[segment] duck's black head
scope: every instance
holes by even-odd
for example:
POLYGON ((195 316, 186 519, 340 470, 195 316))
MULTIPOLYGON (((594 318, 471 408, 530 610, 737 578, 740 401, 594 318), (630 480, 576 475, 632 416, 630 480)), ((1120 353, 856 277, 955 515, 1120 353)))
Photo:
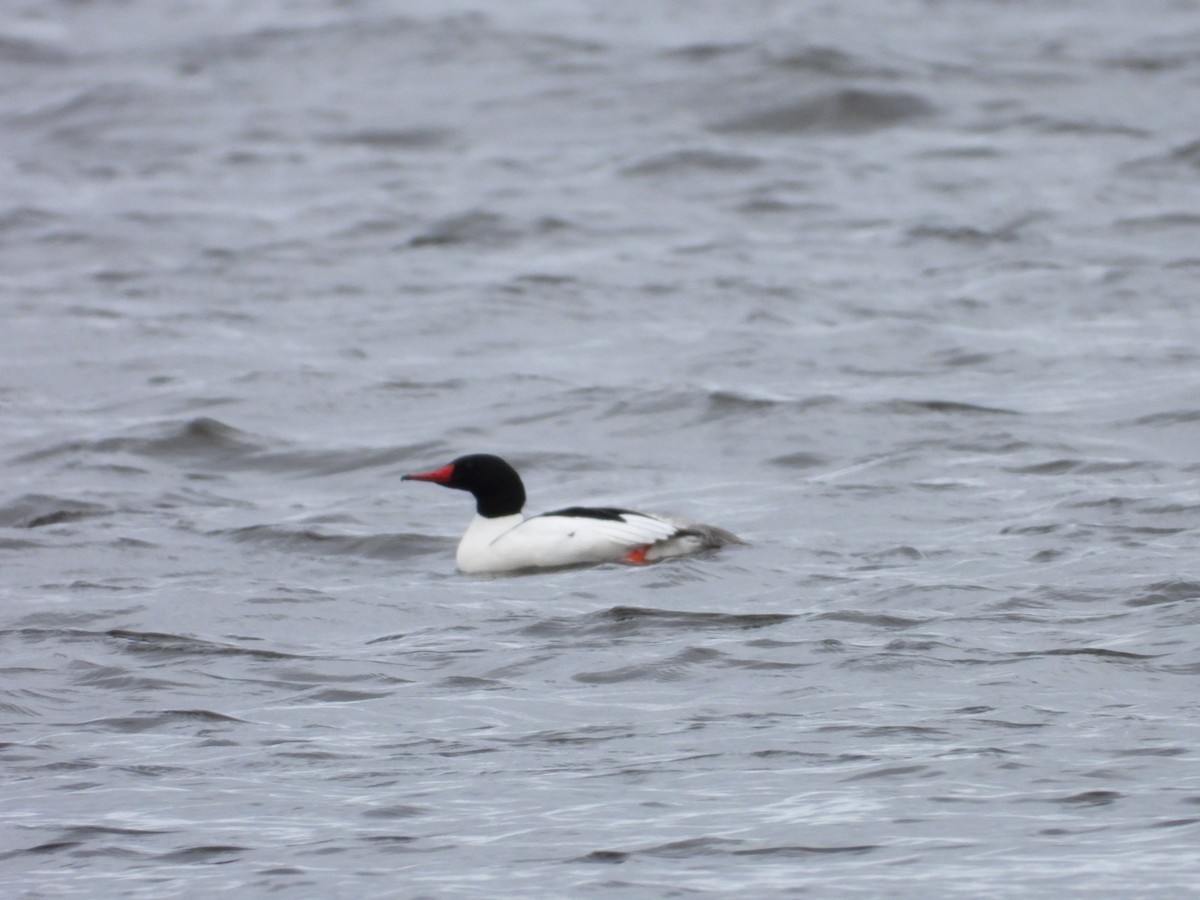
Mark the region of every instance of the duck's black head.
POLYGON ((446 487, 468 491, 475 497, 478 515, 491 518, 513 515, 522 511, 526 498, 524 487, 519 475, 513 467, 500 457, 489 454, 470 454, 456 459, 439 469, 424 473, 403 475, 402 480, 430 481, 446 487))

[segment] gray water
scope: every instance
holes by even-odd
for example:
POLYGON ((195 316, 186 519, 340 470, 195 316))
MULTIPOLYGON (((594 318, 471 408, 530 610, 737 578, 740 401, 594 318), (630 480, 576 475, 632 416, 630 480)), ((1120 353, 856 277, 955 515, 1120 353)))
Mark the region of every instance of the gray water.
POLYGON ((1186 0, 1046 2, 407 2, 314 0, 23 2, 0 21, 0 435, 4 480, 0 504, 0 882, 7 897, 202 897, 1178 896, 1197 892, 1200 836, 1200 348, 1200 4, 1186 0), (505 454, 525 473, 533 511, 586 502, 690 516, 740 533, 750 545, 681 561, 489 579, 455 574, 453 548, 472 511, 467 496, 397 479, 471 451, 505 454))

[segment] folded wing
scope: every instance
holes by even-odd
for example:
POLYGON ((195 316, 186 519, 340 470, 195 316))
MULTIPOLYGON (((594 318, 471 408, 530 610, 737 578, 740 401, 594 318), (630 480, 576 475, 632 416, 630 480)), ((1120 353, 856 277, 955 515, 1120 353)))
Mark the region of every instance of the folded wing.
POLYGON ((671 521, 651 515, 618 509, 573 507, 529 518, 498 538, 493 545, 494 549, 525 560, 531 566, 553 566, 621 559, 633 549, 651 546, 680 535, 681 528, 671 521))

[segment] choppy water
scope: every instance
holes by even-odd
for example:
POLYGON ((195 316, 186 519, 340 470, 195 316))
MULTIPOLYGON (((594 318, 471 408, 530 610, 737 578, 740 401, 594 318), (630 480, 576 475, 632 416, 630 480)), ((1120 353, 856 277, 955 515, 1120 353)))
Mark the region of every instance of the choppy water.
POLYGON ((1196 317, 1200 243, 1200 6, 1196 2, 532 3, 152 2, 16 3, 0 26, 1 581, 0 882, 11 897, 180 896, 447 897, 1183 895, 1200 880, 1200 563, 1200 355, 1196 317), (692 516, 742 533, 751 546, 682 562, 494 579, 455 575, 452 549, 471 511, 462 494, 398 482, 398 474, 477 450, 505 454, 525 471, 533 510, 596 501, 692 516))

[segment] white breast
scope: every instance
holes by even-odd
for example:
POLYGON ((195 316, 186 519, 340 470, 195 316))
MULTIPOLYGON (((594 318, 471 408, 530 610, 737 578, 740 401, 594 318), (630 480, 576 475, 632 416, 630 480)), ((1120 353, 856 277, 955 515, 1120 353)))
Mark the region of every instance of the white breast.
POLYGON ((659 546, 647 554, 647 560, 692 551, 695 547, 670 548, 671 539, 679 536, 679 525, 665 519, 640 513, 623 513, 620 518, 595 518, 584 516, 541 515, 526 519, 519 515, 489 519, 476 515, 459 545, 456 557, 458 568, 465 573, 501 572, 521 569, 564 566, 620 560, 634 549, 659 546))

